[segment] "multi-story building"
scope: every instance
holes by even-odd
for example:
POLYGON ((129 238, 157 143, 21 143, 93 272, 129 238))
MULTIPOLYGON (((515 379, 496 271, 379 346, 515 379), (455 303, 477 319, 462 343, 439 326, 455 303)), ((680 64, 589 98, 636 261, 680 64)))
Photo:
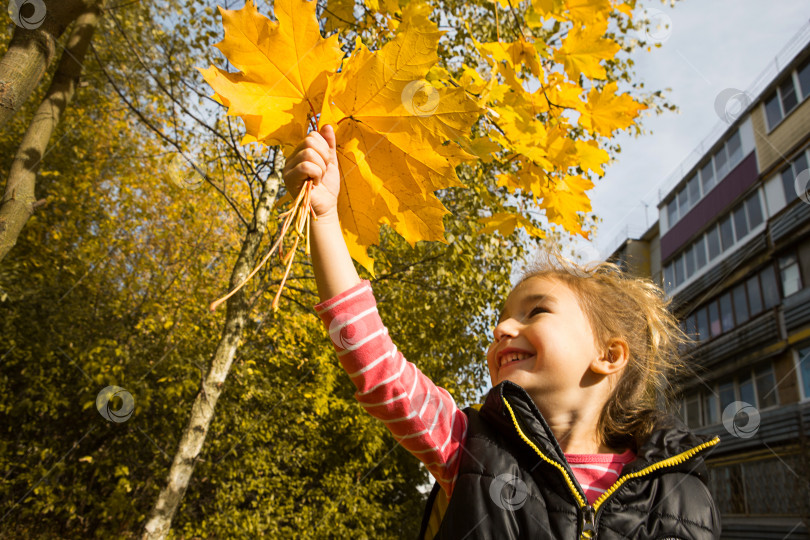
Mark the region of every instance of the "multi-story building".
POLYGON ((638 239, 627 239, 612 255, 634 273, 649 276, 664 286, 673 301, 672 307, 695 342, 685 352, 692 370, 679 383, 681 416, 695 432, 719 434, 722 441, 708 460, 710 488, 722 512, 724 539, 767 539, 808 538, 810 529, 810 191, 810 23, 790 42, 794 49, 784 52, 749 92, 728 91, 723 95, 738 106, 733 114, 721 114, 722 128, 682 170, 660 201, 658 222, 638 239))

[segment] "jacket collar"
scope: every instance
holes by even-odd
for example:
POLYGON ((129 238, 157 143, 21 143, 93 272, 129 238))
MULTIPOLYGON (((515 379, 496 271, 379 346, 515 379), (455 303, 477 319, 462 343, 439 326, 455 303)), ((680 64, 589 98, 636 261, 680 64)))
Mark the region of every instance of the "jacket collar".
MULTIPOLYGON (((556 438, 537 407, 528 394, 522 387, 510 381, 504 381, 490 390, 479 412, 484 418, 500 427, 500 432, 515 440, 515 444, 526 445, 516 430, 511 414, 504 404, 504 399, 508 400, 522 431, 550 458, 557 460, 567 467, 567 462, 556 438)), ((624 467, 622 475, 638 471, 654 463, 670 458, 694 448, 715 437, 708 435, 703 436, 692 433, 677 416, 662 412, 658 419, 650 436, 639 445, 636 459, 624 467)), ((704 456, 709 452, 704 450, 693 455, 679 464, 670 465, 669 470, 682 470, 696 475, 706 482, 707 478, 704 456)))

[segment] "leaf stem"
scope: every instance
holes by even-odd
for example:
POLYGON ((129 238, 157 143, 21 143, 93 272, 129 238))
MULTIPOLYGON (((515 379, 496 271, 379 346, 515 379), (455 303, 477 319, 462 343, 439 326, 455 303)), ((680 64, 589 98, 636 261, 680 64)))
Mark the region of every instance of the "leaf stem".
POLYGON ((242 288, 258 271, 277 249, 279 258, 286 267, 285 272, 272 304, 272 310, 277 310, 282 290, 290 272, 295 253, 302 235, 305 236, 307 254, 309 254, 310 214, 314 217, 314 210, 311 205, 311 192, 314 187, 312 180, 307 179, 298 194, 291 209, 279 215, 279 218, 284 218, 279 237, 261 261, 240 284, 225 296, 211 303, 209 308, 212 312, 221 304, 242 288), (285 255, 283 247, 283 241, 291 226, 295 237, 292 247, 285 255))

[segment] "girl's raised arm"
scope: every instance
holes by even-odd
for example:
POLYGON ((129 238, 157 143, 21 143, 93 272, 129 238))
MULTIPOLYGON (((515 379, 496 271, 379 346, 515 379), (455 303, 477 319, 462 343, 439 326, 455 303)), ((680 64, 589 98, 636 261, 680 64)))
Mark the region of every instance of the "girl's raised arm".
POLYGON ((309 178, 313 184, 310 200, 317 219, 310 222, 311 254, 321 303, 314 307, 328 329, 341 364, 357 388, 355 397, 370 414, 384 422, 397 441, 423 462, 448 495, 452 493, 462 444, 466 435, 467 419, 446 390, 437 386, 397 350, 379 316, 369 282, 360 280, 343 239, 337 213, 337 199, 340 187, 340 176, 335 148, 335 135, 331 126, 323 126, 321 133, 313 132, 294 150, 283 171, 283 178, 293 198, 309 178))

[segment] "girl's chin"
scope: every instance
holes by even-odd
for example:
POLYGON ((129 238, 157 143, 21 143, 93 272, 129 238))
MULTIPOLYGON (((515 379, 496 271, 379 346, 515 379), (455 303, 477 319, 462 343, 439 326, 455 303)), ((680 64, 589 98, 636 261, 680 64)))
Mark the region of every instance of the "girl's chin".
POLYGON ((531 374, 522 369, 510 369, 506 370, 500 370, 496 376, 498 382, 494 382, 493 386, 505 381, 509 381, 522 386, 526 386, 526 384, 530 382, 531 374))

